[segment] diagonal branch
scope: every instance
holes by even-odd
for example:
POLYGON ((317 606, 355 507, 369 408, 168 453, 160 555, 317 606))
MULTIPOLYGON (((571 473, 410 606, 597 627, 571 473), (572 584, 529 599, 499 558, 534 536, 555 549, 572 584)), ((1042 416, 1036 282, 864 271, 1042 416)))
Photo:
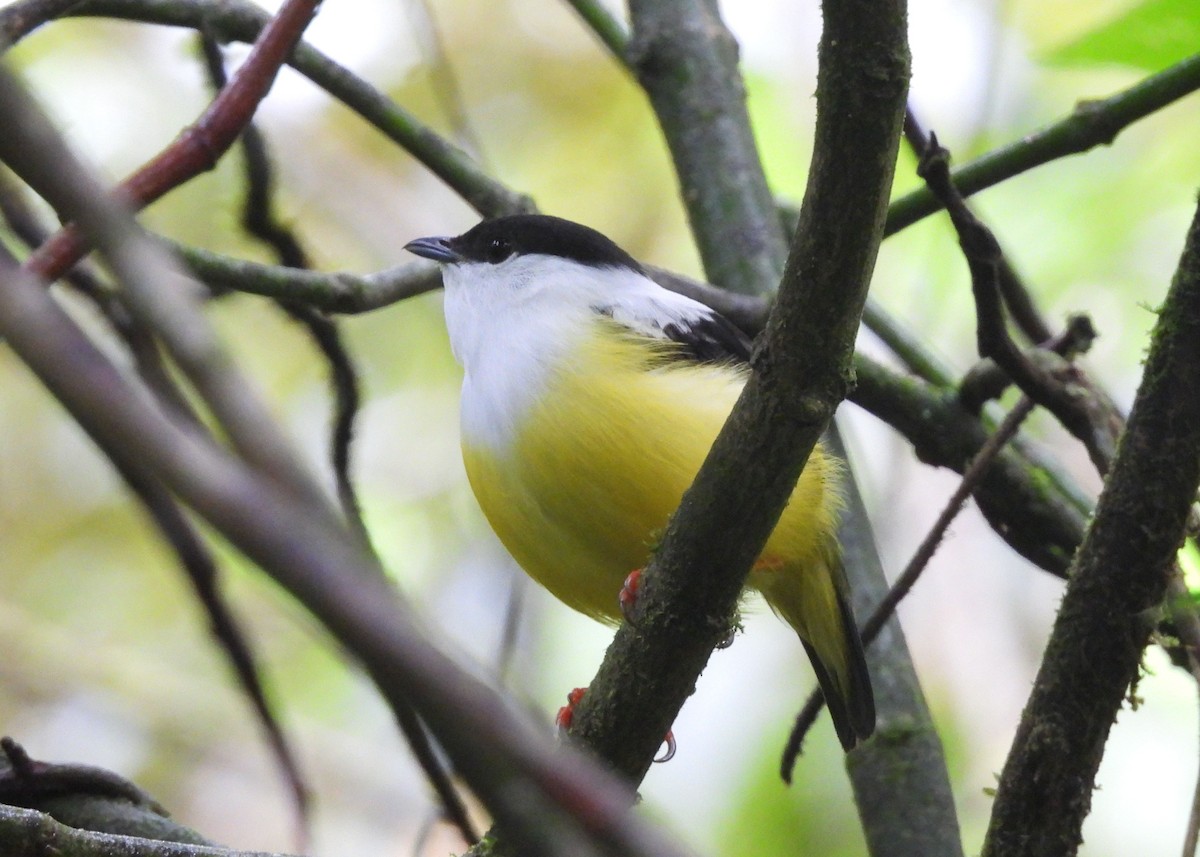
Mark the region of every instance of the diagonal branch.
MULTIPOLYGON (((432 644, 421 623, 385 579, 374 559, 325 505, 312 502, 305 485, 283 478, 269 478, 190 425, 181 425, 133 383, 89 339, 40 283, 20 269, 0 263, 0 334, 110 459, 159 481, 307 607, 362 664, 395 712, 411 704, 422 716, 463 777, 522 846, 538 855, 682 855, 680 848, 629 813, 629 791, 583 757, 559 753, 522 718, 514 714, 495 691, 475 679, 432 644)), ((0 66, 0 105, 9 122, 0 138, 0 156, 33 149, 54 160, 73 189, 81 224, 93 232, 114 270, 122 271, 129 259, 160 261, 120 207, 99 195, 98 188, 12 76, 0 66)), ((168 325, 187 330, 204 322, 198 305, 185 299, 160 308, 151 321, 160 336, 168 325)), ((241 382, 219 345, 211 344, 211 370, 241 382)), ((151 279, 166 284, 179 275, 163 267, 151 279)))
MULTIPOLYGON (((1036 167, 1113 142, 1119 133, 1132 124, 1155 113, 1164 107, 1200 89, 1200 53, 1107 98, 1079 102, 1071 114, 1006 146, 988 153, 954 171, 953 181, 963 194, 969 196, 1036 167)), ((939 210, 941 205, 928 189, 923 188, 904 196, 889 207, 886 234, 890 235, 939 210)))
POLYGON ((879 242, 896 153, 908 75, 903 3, 882 3, 860 18, 854 4, 828 0, 824 35, 814 158, 801 219, 783 281, 746 389, 669 527, 643 579, 638 624, 621 626, 576 716, 576 735, 626 777, 639 781, 715 645, 721 641, 750 567, 770 532, 816 440, 844 393, 854 338, 879 242))
MULTIPOLYGON (((530 198, 510 190, 487 174, 466 153, 444 139, 375 88, 306 43, 300 42, 287 61, 299 72, 420 161, 480 213, 489 216, 534 210, 530 198)), ((14 40, 51 16, 107 17, 201 30, 210 29, 225 41, 253 42, 271 17, 265 10, 245 0, 90 0, 66 4, 60 0, 21 0, 0 10, 0 37, 14 40)))
MULTIPOLYGON (((1097 396, 1082 395, 1077 385, 1065 384, 1055 373, 1036 362, 1019 349, 1007 331, 1000 281, 1005 256, 992 231, 972 213, 954 184, 948 166, 950 153, 939 145, 936 136, 931 134, 927 148, 922 154, 917 173, 947 209, 969 267, 976 308, 978 351, 981 357, 990 358, 1036 403, 1046 408, 1074 435, 1083 443, 1100 475, 1107 473, 1115 449, 1120 420, 1097 396)), ((1042 352, 1043 357, 1054 357, 1048 349, 1042 352)))
MULTIPOLYGON (((272 85, 278 72, 315 13, 318 0, 288 0, 263 30, 246 61, 238 70, 229 86, 223 88, 201 117, 170 145, 121 183, 119 196, 139 209, 197 175, 212 168, 235 141, 272 85)), ((57 279, 86 253, 86 245, 77 226, 69 224, 40 248, 26 263, 27 268, 47 280, 57 279)), ((42 192, 36 182, 30 184, 42 192)))
POLYGON ((1167 587, 1171 562, 1182 540, 1185 522, 1200 482, 1200 314, 1200 208, 1189 230, 1181 261, 1156 325, 1140 388, 1093 519, 1068 577, 1068 584, 1038 676, 1002 774, 983 852, 984 857, 1075 854, 1109 729, 1134 678, 1167 587))
MULTIPOLYGON (((255 712, 292 793, 298 821, 298 841, 307 840, 308 788, 282 727, 268 703, 254 653, 218 583, 219 569, 214 555, 180 505, 161 484, 114 462, 115 466, 177 558, 209 619, 210 629, 227 656, 235 676, 255 712)), ((131 318, 122 304, 87 276, 80 266, 65 276, 94 302, 129 348, 145 386, 184 419, 199 423, 181 392, 162 364, 157 342, 131 318)), ((5 220, 30 248, 38 246, 49 235, 13 188, 0 181, 0 210, 5 220)))
POLYGON ((745 102, 745 91, 737 61, 737 45, 718 14, 715 3, 699 0, 633 0, 629 3, 633 34, 627 50, 628 61, 650 98, 672 154, 683 199, 709 281, 743 294, 765 294, 778 283, 787 243, 768 188, 752 133, 745 102))

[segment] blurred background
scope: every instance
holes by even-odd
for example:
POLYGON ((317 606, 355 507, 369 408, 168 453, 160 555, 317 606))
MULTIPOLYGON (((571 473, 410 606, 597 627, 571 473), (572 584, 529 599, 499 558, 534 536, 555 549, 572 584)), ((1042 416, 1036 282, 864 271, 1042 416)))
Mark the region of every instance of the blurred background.
MULTIPOLYGON (((186 582, 106 462, 9 352, 0 347, 0 727, 40 759, 100 764, 137 780, 188 825, 238 848, 285 850, 294 845, 287 793, 186 582)), ((644 96, 561 0, 341 0, 324 5, 307 38, 472 152, 506 185, 531 194, 542 210, 594 225, 642 260, 699 275, 667 153, 644 96)), ((465 482, 457 450, 457 369, 448 350, 436 292, 342 323, 365 388, 353 463, 370 530, 391 574, 465 662, 499 682, 547 725, 571 688, 589 682, 611 634, 526 584, 487 528, 465 482), (497 660, 510 603, 520 605, 515 651, 503 671, 497 660)), ((1125 409, 1133 399, 1155 307, 1166 292, 1200 184, 1200 100, 1195 95, 1126 130, 1113 145, 1024 174, 974 198, 1051 320, 1087 311, 1102 334, 1086 365, 1125 409)), ((864 850, 835 738, 826 720, 810 738, 790 789, 776 775, 783 739, 814 681, 794 635, 759 605, 733 648, 717 653, 676 725, 677 758, 649 772, 643 810, 707 855, 861 854, 864 850)), ((1200 12, 1187 0, 911 0, 912 107, 961 162, 1067 115, 1078 100, 1104 97, 1181 58, 1200 41, 1200 12), (1140 32, 1121 16, 1146 13, 1170 24, 1140 32), (1114 20, 1122 39, 1100 38, 1114 20)), ((995 784, 1048 634, 1062 585, 1016 556, 970 507, 899 613, 948 755, 968 854, 979 850, 995 784)), ((271 694, 315 792, 315 854, 414 855, 433 808, 383 703, 315 623, 257 571, 225 550, 226 587, 261 656, 271 694)), ((459 233, 477 220, 472 211, 404 152, 294 72, 286 69, 258 115, 278 169, 279 206, 321 269, 369 272, 409 261, 402 245, 416 236, 459 233)), ((191 31, 89 19, 49 24, 8 55, 78 149, 115 181, 153 155, 201 112, 209 95, 191 31)), ((1106 754, 1082 853, 1095 856, 1177 854, 1197 773, 1196 688, 1152 647, 1137 712, 1123 710, 1106 754)), ((774 191, 798 202, 809 160, 819 12, 816 1, 740 0, 722 7, 741 45, 751 112, 774 191)), ((947 222, 933 216, 885 242, 871 294, 958 372, 973 364, 974 321, 967 273, 947 222)), ((330 410, 325 367, 303 333, 266 300, 233 295, 211 305, 228 344, 308 457, 324 471, 330 410)), ((906 443, 874 418, 847 404, 839 413, 889 574, 902 568, 958 480, 918 464, 906 443)), ((235 155, 144 213, 151 230, 238 257, 273 261, 237 227, 242 188, 235 155)), ((1090 492, 1099 485, 1081 448, 1041 417, 1028 427, 1090 492)), ((435 830, 419 854, 441 855, 462 847, 447 831, 435 830)), ((903 151, 895 195, 917 186, 912 155, 903 151)), ((867 333, 859 347, 883 354, 867 333)))

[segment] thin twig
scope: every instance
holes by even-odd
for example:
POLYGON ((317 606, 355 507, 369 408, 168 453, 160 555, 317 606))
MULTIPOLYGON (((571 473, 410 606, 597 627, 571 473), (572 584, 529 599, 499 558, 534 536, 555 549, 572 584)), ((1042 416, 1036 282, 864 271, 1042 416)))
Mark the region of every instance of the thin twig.
MULTIPOLYGON (((1052 332, 1021 278, 1012 266, 1011 260, 1003 254, 997 262, 996 278, 1000 294, 1018 329, 1034 344, 1040 344, 1052 337, 1052 332)), ((916 157, 920 160, 929 151, 930 137, 909 103, 906 111, 905 126, 905 138, 916 157)))
POLYGON ((509 672, 516 658, 518 638, 526 602, 527 578, 522 574, 515 574, 510 576, 508 597, 506 603, 501 637, 498 648, 495 666, 498 680, 502 686, 507 686, 509 672))
MULTIPOLYGON (((264 474, 204 433, 181 426, 139 389, 58 305, 40 282, 19 269, 0 265, 0 335, 108 456, 157 479, 306 606, 360 661, 394 711, 410 705, 417 709, 459 771, 521 848, 554 857, 682 855, 684 851, 630 812, 631 792, 585 757, 553 749, 545 735, 508 708, 494 690, 474 678, 435 646, 418 618, 377 570, 377 564, 328 507, 312 502, 302 485, 264 474)), ((86 227, 114 270, 135 274, 128 257, 160 263, 163 259, 81 165, 12 74, 0 64, 0 111, 6 118, 5 133, 0 136, 0 159, 19 162, 37 174, 48 193, 86 227)), ((206 324, 198 302, 179 301, 159 323, 189 329, 206 324)), ((226 354, 213 345, 213 370, 241 380, 226 354)), ((158 286, 179 278, 168 266, 144 273, 158 286)), ((274 423, 259 428, 273 435, 274 423)))
MULTIPOLYGON (((1111 144, 1118 134, 1130 125, 1157 112, 1166 106, 1200 89, 1200 53, 1104 99, 1079 101, 1070 115, 1037 131, 1024 135, 1009 145, 992 151, 954 171, 953 181, 963 194, 968 196, 1034 168, 1103 145, 1111 144)), ((927 188, 905 195, 889 207, 885 234, 890 235, 941 209, 941 204, 927 188)))
MULTIPOLYGON (((336 323, 318 310, 299 302, 280 297, 276 302, 290 318, 305 327, 330 366, 335 412, 331 443, 332 468, 343 513, 369 547, 370 542, 350 474, 350 450, 354 422, 360 402, 357 372, 341 339, 336 323)), ((244 129, 240 138, 243 159, 246 193, 242 208, 242 225, 248 232, 271 247, 279 261, 285 268, 306 270, 310 268, 308 255, 293 230, 281 222, 275 213, 274 198, 274 171, 265 141, 252 121, 244 129)), ((219 92, 227 83, 222 53, 214 36, 205 29, 200 35, 199 41, 206 71, 215 91, 219 92)))
MULTIPOLYGON (((987 401, 998 400, 1013 383, 1009 374, 992 358, 984 358, 967 372, 958 386, 958 399, 966 411, 978 415, 987 401)), ((1073 363, 1077 356, 1089 351, 1098 335, 1089 316, 1077 313, 1069 316, 1067 324, 1062 333, 1041 343, 1037 350, 1029 352, 1029 358, 1036 361, 1042 352, 1056 355, 1071 365, 1069 372, 1076 380, 1082 378, 1082 373, 1073 363)), ((1062 363, 1046 360, 1047 369, 1051 374, 1065 371, 1062 363)))
POLYGON ((159 238, 163 244, 179 256, 182 262, 200 279, 210 286, 301 303, 326 312, 349 314, 369 312, 441 288, 441 278, 436 264, 424 261, 410 262, 373 274, 361 275, 344 272, 306 271, 236 259, 215 252, 159 238))
MULTIPOLYGON (((860 632, 864 647, 871 644, 894 613, 897 606, 916 584, 954 520, 962 510, 967 500, 979 486, 999 454, 1032 410, 1034 403, 1027 397, 1023 397, 1006 417, 971 462, 942 511, 885 597, 862 625, 860 632)), ((822 691, 818 687, 810 696, 798 715, 784 750, 781 765, 781 774, 785 781, 790 781, 795 762, 802 751, 803 742, 825 703, 822 691)))
MULTIPOLYGON (((287 60, 295 69, 416 158, 485 217, 535 210, 530 197, 511 190, 489 175, 463 151, 441 137, 383 93, 302 41, 287 60)), ((69 15, 84 17, 109 17, 197 29, 210 27, 225 41, 253 42, 271 17, 263 9, 245 0, 90 0, 69 9, 69 15)), ((46 6, 45 0, 22 0, 0 10, 0 34, 19 31, 16 26, 46 6)))
POLYGON ((928 147, 918 166, 918 173, 946 208, 956 231, 971 274, 972 291, 975 298, 978 347, 980 356, 993 358, 1025 394, 1052 412, 1062 425, 1083 443, 1098 471, 1105 475, 1116 450, 1116 428, 1097 399, 1084 397, 1020 350, 1008 335, 999 284, 999 271, 1004 254, 991 230, 972 214, 953 182, 948 168, 949 152, 938 144, 936 135, 931 134, 928 147))
MULTIPOLYGON (((175 141, 121 183, 117 195, 139 209, 204 171, 212 168, 249 122, 258 104, 270 89, 278 72, 313 17, 318 0, 287 0, 279 12, 264 29, 230 86, 224 88, 195 124, 184 130, 175 141)), ((47 280, 55 280, 80 259, 87 249, 78 226, 69 224, 35 253, 27 263, 27 269, 47 280)))
MULTIPOLYGON (((274 713, 266 701, 254 662, 248 657, 236 658, 225 634, 229 624, 214 622, 214 633, 233 660, 239 680, 264 726, 272 749, 282 770, 292 796, 301 851, 305 851, 310 838, 310 791, 300 770, 298 762, 274 713)), ((269 211, 270 187, 269 167, 258 168, 267 162, 260 136, 252 123, 246 126, 241 137, 246 157, 247 197, 243 212, 243 222, 250 231, 275 246, 282 262, 295 267, 303 267, 305 254, 289 230, 276 227, 269 211)), ((204 64, 215 90, 220 91, 227 83, 220 47, 210 33, 201 32, 199 42, 204 64)), ((219 597, 215 565, 203 579, 204 587, 200 586, 201 578, 194 578, 203 601, 219 597)))
POLYGON ((892 315, 876 301, 869 298, 865 307, 863 319, 865 326, 882 341, 907 369, 918 377, 936 387, 949 388, 955 383, 952 370, 897 318, 892 315))
POLYGON ((459 144, 483 166, 487 166, 483 153, 483 146, 474 131, 465 107, 460 86, 449 59, 434 11, 427 0, 407 0, 403 5, 409 12, 410 23, 418 31, 416 41, 423 53, 425 63, 430 69, 433 92, 450 123, 459 144))
MULTIPOLYGON (((1196 689, 1200 694, 1200 622, 1192 594, 1188 589, 1178 562, 1173 566, 1168 584, 1166 601, 1168 621, 1176 636, 1179 644, 1178 648, 1168 646, 1168 652, 1175 663, 1185 667, 1195 683, 1196 689), (1182 649, 1182 664, 1176 655, 1182 649)), ((1185 832, 1182 853, 1183 857, 1195 857, 1200 837, 1200 771, 1193 790, 1192 803, 1185 832)))
POLYGON ((628 61, 627 53, 629 41, 629 35, 625 24, 617 18, 598 0, 566 0, 585 22, 601 42, 624 67, 628 61))

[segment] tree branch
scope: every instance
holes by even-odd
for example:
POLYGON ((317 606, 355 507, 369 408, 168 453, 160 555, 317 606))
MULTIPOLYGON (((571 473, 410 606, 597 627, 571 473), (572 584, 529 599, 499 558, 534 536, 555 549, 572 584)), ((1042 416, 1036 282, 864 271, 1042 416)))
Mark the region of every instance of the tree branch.
MULTIPOLYGON (((438 135, 378 90, 302 41, 287 60, 295 69, 410 153, 485 217, 535 210, 530 197, 513 192, 492 178, 464 152, 438 135)), ((253 42, 271 16, 247 0, 86 0, 63 11, 62 5, 44 0, 22 0, 0 11, 0 34, 12 39, 33 28, 34 11, 80 17, 107 17, 195 29, 209 28, 224 41, 253 42)))
POLYGON ((624 24, 619 20, 598 0, 566 0, 582 18, 597 37, 617 60, 625 64, 629 38, 624 24))
MULTIPOLYGON (((1081 153, 1097 146, 1111 144, 1118 134, 1131 124, 1200 89, 1200 53, 1105 99, 1080 101, 1069 116, 960 167, 952 173, 952 181, 962 193, 968 196, 1034 168, 1071 155, 1081 153)), ((939 210, 942 205, 924 188, 899 199, 890 206, 885 234, 890 235, 939 210)))
POLYGON ((286 857, 286 855, 240 851, 220 847, 190 844, 81 830, 58 822, 48 815, 34 810, 0 805, 0 841, 5 845, 5 857, 105 857, 286 857))
MULTIPOLYGON (((845 757, 870 855, 874 857, 962 857, 961 835, 941 741, 927 705, 898 619, 894 616, 883 625, 873 645, 865 645, 875 693, 878 721, 872 745, 883 745, 883 752, 870 745, 845 757)), ((871 526, 855 481, 847 485, 847 508, 839 533, 855 614, 866 617, 887 596, 887 582, 873 538, 871 526)), ((829 440, 834 451, 845 457, 840 435, 835 430, 829 440)))
POLYGON ((1196 212, 1176 275, 1159 315, 1141 385, 1095 515, 1072 566, 1069 581, 1039 673, 1002 774, 983 852, 984 857, 1074 854, 1081 840, 1081 826, 1090 807, 1091 792, 1110 728, 1137 670, 1166 589, 1170 565, 1182 539, 1185 522, 1200 482, 1200 294, 1200 209, 1196 212))
MULTIPOLYGON (((280 10, 262 30, 249 55, 228 86, 223 88, 196 123, 184 130, 177 139, 121 183, 118 195, 136 208, 141 208, 193 177, 212 168, 249 122, 257 106, 269 91, 279 70, 315 13, 317 0, 286 0, 280 10)), ((26 261, 27 268, 49 281, 57 279, 86 253, 78 225, 69 223, 26 261)), ((38 181, 22 176, 45 197, 38 181)))
POLYGON ((743 294, 765 294, 777 285, 787 250, 784 233, 775 211, 751 131, 742 80, 737 63, 737 45, 718 14, 716 3, 705 0, 632 0, 629 4, 633 35, 627 50, 629 63, 650 98, 672 154, 683 200, 709 281, 743 294))
POLYGON ((316 480, 294 456, 261 400, 236 373, 228 371, 225 355, 209 322, 192 312, 187 279, 173 273, 173 265, 159 247, 143 239, 124 207, 105 194, 94 177, 78 163, 46 118, 10 75, 0 75, 0 85, 8 123, 6 136, 0 138, 0 158, 19 174, 33 177, 33 183, 60 213, 77 222, 105 253, 126 291, 128 308, 148 330, 155 332, 221 423, 242 455, 266 475, 296 489, 316 505, 325 505, 325 497, 316 480))
MULTIPOLYGON (((314 503, 304 486, 287 479, 266 477, 191 425, 180 425, 115 367, 56 303, 45 288, 22 271, 0 263, 0 334, 110 459, 163 484, 306 606, 362 664, 394 711, 413 705, 462 775, 518 843, 535 855, 680 855, 684 852, 629 813, 629 791, 582 756, 565 756, 509 709, 497 692, 479 682, 434 646, 417 618, 387 582, 377 564, 325 503, 314 503)), ((122 272, 130 256, 143 261, 154 255, 120 206, 96 196, 97 188, 14 79, 0 65, 0 110, 8 120, 0 142, 0 158, 36 150, 59 165, 61 180, 70 182, 81 225, 107 254, 111 268, 122 272), (134 247, 109 247, 113 241, 134 247)), ((199 304, 180 297, 151 318, 151 326, 159 336, 206 329, 199 304)), ((213 344, 209 371, 228 376, 219 386, 223 389, 241 384, 225 353, 213 344)), ((167 267, 150 278, 166 286, 180 276, 167 267)))
POLYGON ((575 734, 625 776, 639 782, 715 645, 725 636, 747 573, 775 523, 816 440, 845 391, 854 338, 878 246, 896 152, 908 72, 903 3, 885 3, 860 19, 848 3, 827 1, 814 158, 801 219, 784 278, 746 388, 669 527, 643 578, 638 623, 621 626, 577 714, 575 734))
POLYGON ((935 135, 930 135, 928 146, 921 157, 917 173, 947 209, 969 267, 976 308, 977 346, 980 357, 991 358, 1024 393, 1055 416, 1064 427, 1083 443, 1101 476, 1108 472, 1120 425, 1120 417, 1104 407, 1100 397, 1083 394, 1078 387, 1063 380, 1070 363, 1064 360, 1052 361, 1050 368, 1041 364, 1057 355, 1047 348, 1036 355, 1028 355, 1021 351, 1008 333, 1000 285, 1001 271, 1005 265, 1003 251, 991 230, 971 212, 950 177, 948 151, 939 145, 935 135))

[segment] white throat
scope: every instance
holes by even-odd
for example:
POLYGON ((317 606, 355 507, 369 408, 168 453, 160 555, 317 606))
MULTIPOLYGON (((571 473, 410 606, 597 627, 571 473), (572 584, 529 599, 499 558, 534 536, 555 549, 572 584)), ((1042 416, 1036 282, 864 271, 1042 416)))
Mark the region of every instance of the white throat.
POLYGON ((663 324, 710 314, 708 307, 664 289, 636 271, 627 268, 597 267, 550 255, 518 255, 498 264, 467 262, 443 267, 445 293, 444 310, 452 351, 464 370, 461 423, 464 444, 502 450, 511 444, 531 406, 540 400, 556 373, 563 370, 585 337, 591 334, 602 313, 640 333, 659 339, 663 324))

